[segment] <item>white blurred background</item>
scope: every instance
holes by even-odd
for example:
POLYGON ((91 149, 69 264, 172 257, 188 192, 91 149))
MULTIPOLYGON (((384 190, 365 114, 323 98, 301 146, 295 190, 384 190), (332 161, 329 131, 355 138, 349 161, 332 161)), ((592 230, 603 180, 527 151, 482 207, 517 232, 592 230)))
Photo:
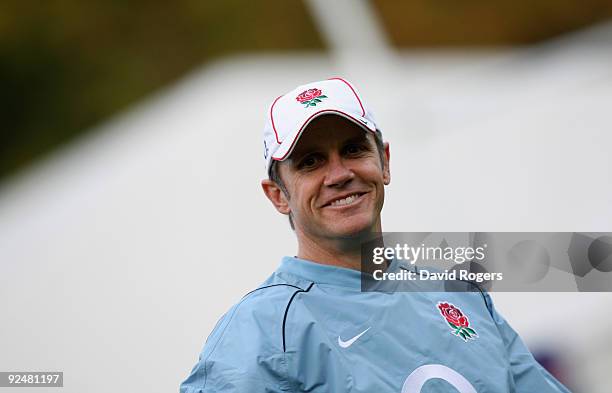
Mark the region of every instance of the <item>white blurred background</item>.
MULTIPOLYGON (((297 245, 285 217, 277 214, 261 193, 259 182, 264 177, 261 132, 270 100, 302 83, 341 75, 354 83, 374 110, 385 139, 390 142, 392 179, 383 213, 384 231, 612 231, 611 105, 612 101, 612 24, 600 23, 527 46, 456 49, 425 48, 401 49, 391 44, 384 24, 371 4, 363 1, 310 1, 304 3, 325 43, 326 50, 236 54, 211 62, 91 129, 86 135, 63 146, 3 182, 0 198, 0 371, 64 370, 64 392, 175 391, 188 374, 217 319, 245 293, 260 283, 275 269, 283 255, 293 255, 297 245)), ((612 357, 611 293, 493 293, 496 306, 536 354, 576 392, 610 392, 612 357)))

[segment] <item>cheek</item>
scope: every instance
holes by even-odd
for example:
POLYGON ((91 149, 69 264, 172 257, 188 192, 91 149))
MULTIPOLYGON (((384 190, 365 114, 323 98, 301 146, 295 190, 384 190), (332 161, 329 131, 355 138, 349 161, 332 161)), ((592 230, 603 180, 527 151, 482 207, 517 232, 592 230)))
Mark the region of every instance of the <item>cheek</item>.
POLYGON ((377 156, 371 156, 368 161, 368 163, 365 167, 371 177, 374 177, 378 179, 382 179, 384 175, 382 163, 380 162, 380 158, 377 156))
POLYGON ((380 188, 384 188, 385 183, 384 174, 380 166, 375 163, 369 165, 366 172, 364 174, 369 181, 376 184, 380 188))
POLYGON ((302 177, 296 177, 291 185, 290 192, 291 197, 289 202, 295 209, 306 208, 312 204, 313 204, 317 194, 317 190, 316 186, 313 182, 306 178, 302 177))

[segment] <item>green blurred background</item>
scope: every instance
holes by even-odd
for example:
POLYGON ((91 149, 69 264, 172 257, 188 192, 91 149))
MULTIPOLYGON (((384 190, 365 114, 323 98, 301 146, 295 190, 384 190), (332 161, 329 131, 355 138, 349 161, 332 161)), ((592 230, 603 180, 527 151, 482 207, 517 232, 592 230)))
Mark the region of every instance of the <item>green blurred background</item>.
MULTIPOLYGON (((172 2, 131 0, 49 1, 4 0, 0 8, 0 105, 3 122, 0 138, 0 182, 57 146, 73 138, 160 88, 175 81, 186 73, 214 59, 231 54, 250 52, 298 50, 324 50, 325 46, 303 1, 261 0, 256 2, 240 0, 211 1, 177 0, 172 2)), ((373 4, 391 41, 397 48, 480 47, 522 45, 530 44, 610 18, 612 14, 612 3, 608 0, 499 0, 495 1, 469 0, 460 2, 448 0, 424 0, 408 1, 374 0, 373 4)))

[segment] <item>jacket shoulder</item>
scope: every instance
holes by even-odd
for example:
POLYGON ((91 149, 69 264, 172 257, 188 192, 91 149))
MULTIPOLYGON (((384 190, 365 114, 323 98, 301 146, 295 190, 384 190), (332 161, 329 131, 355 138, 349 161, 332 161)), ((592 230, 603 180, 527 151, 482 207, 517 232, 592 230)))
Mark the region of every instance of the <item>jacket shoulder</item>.
POLYGON ((208 339, 202 355, 206 356, 214 351, 217 346, 222 345, 225 354, 234 349, 242 353, 251 349, 259 354, 266 353, 277 353, 283 351, 284 331, 284 320, 286 316, 287 310, 296 294, 307 291, 312 283, 296 280, 290 280, 274 275, 258 287, 248 293, 225 314, 219 321, 208 339))
POLYGON ((306 283, 289 280, 274 275, 256 289, 248 293, 220 319, 207 340, 198 362, 181 386, 181 392, 226 391, 232 386, 241 391, 277 391, 272 386, 282 386, 282 390, 286 390, 288 385, 286 366, 284 362, 284 323, 287 310, 295 294, 304 291, 306 283))

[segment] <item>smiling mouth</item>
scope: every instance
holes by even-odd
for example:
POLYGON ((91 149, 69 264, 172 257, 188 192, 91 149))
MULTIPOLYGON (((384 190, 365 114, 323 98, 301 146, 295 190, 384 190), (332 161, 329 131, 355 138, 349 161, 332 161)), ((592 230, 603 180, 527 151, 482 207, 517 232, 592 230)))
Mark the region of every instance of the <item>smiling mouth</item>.
POLYGON ((367 193, 355 193, 346 197, 332 201, 332 202, 325 205, 324 207, 338 207, 351 205, 359 200, 361 196, 365 195, 367 193))

